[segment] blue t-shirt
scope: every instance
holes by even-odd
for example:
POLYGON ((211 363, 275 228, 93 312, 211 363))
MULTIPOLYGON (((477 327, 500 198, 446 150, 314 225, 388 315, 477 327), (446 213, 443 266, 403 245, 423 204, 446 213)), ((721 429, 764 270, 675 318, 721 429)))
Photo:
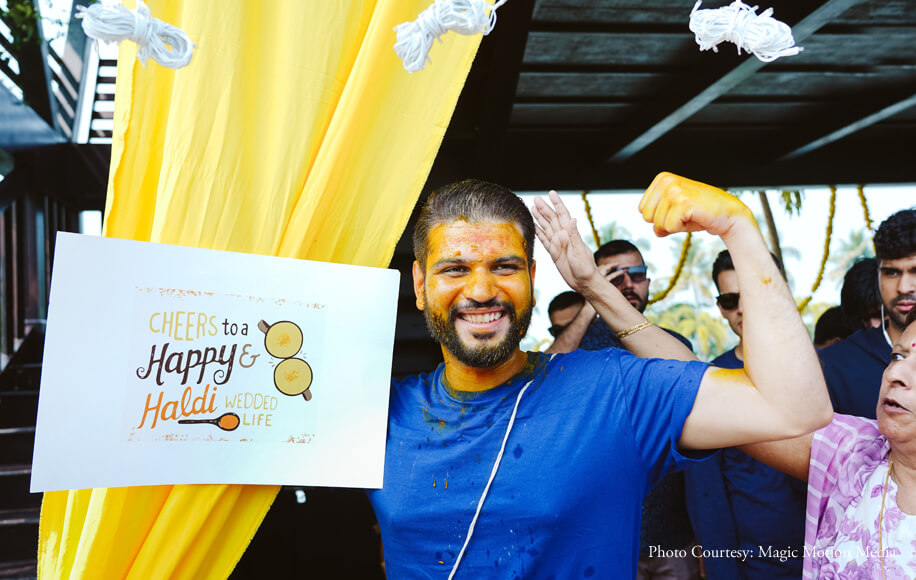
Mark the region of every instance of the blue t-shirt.
MULTIPOLYGON (((654 549, 662 548, 666 550, 683 549, 693 540, 694 535, 687 515, 683 472, 670 473, 655 486, 649 490, 642 504, 639 553, 640 557, 651 557, 654 549)), ((591 322, 578 347, 585 350, 601 350, 612 347, 623 348, 622 344, 616 335, 599 316, 591 322)), ((692 351, 692 346, 689 340, 678 333, 669 329, 663 329, 677 339, 692 351)))
MULTIPOLYGON (((806 500, 806 484, 752 458, 736 448, 724 448, 706 461, 689 466, 684 472, 688 511, 699 544, 709 553, 725 549, 751 550, 751 557, 744 561, 731 557, 705 557, 704 562, 709 579, 765 580, 801 578, 802 573, 806 500), (783 558, 786 549, 793 557, 783 558)), ((744 368, 733 349, 714 359, 712 364, 721 368, 744 368)))
POLYGON ((890 361, 891 348, 880 327, 861 330, 819 351, 819 355, 826 382, 835 412, 875 419, 879 392, 883 373, 890 361))
POLYGON ((617 349, 593 352, 576 351, 551 357, 531 352, 526 367, 507 383, 480 393, 457 392, 445 385, 442 364, 433 373, 410 377, 392 385, 383 489, 368 492, 381 528, 388 577, 395 578, 447 578, 461 548, 500 447, 519 391, 531 381, 521 400, 503 458, 456 576, 460 578, 634 578, 637 555, 641 499, 663 474, 688 462, 676 449, 686 417, 690 413, 706 364, 638 358, 617 349))

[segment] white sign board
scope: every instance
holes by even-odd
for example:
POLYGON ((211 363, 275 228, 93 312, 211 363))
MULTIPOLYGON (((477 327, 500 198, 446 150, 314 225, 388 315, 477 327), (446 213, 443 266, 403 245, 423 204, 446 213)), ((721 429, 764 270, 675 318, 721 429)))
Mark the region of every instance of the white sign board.
POLYGON ((166 484, 219 483, 381 487, 391 364, 399 275, 396 271, 59 233, 56 248, 42 370, 31 491, 166 484))

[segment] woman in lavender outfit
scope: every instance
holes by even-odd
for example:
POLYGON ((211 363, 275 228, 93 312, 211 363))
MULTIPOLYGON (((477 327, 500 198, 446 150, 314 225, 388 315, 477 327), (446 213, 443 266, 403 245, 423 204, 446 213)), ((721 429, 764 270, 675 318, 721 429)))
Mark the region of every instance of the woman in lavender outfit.
POLYGON ((791 440, 749 445, 741 448, 757 459, 808 482, 804 579, 916 579, 916 309, 907 315, 905 330, 893 346, 891 361, 883 375, 877 410, 877 420, 837 414, 831 424, 812 434, 791 440))

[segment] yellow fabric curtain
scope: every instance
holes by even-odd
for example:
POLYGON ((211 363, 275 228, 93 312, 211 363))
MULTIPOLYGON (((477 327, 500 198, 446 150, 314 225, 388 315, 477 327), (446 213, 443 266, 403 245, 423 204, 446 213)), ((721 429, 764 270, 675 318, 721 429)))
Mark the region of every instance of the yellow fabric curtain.
MULTIPOLYGON (((152 15, 183 28, 197 45, 191 65, 175 72, 151 62, 145 69, 135 60, 136 45, 123 42, 119 54, 114 133, 104 236, 372 266, 386 266, 432 164, 481 38, 451 35, 431 50, 435 65, 413 75, 406 73, 393 51, 395 24, 415 18, 431 0, 275 0, 269 3, 240 0, 148 0, 152 15)), ((45 493, 40 523, 39 578, 199 579, 228 577, 279 490, 275 486, 183 485, 83 490, 45 493)))

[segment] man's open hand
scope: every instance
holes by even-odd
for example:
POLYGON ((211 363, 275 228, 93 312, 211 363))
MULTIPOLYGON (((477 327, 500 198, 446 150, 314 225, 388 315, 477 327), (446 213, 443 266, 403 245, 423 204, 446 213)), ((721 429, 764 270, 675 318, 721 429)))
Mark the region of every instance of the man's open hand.
POLYGON ((556 192, 551 190, 548 197, 553 208, 541 198, 535 198, 532 213, 537 223, 536 235, 549 253, 563 278, 572 289, 582 292, 584 287, 600 275, 594 260, 593 254, 581 238, 576 227, 576 220, 572 217, 556 192))

